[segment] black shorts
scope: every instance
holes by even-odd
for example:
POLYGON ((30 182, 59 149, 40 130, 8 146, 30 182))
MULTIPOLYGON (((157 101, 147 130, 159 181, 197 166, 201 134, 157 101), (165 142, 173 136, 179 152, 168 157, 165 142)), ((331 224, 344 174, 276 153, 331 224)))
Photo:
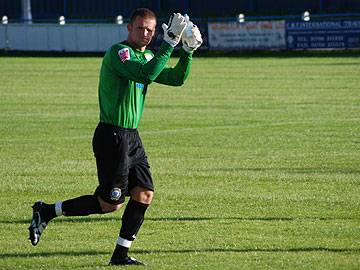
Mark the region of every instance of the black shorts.
POLYGON ((128 196, 131 189, 137 186, 145 188, 149 190, 154 190, 152 178, 146 154, 137 130, 135 129, 125 129, 109 124, 99 123, 95 131, 93 139, 93 149, 96 160, 99 185, 94 194, 99 196, 105 201, 112 204, 119 204, 124 202, 126 196, 128 196))

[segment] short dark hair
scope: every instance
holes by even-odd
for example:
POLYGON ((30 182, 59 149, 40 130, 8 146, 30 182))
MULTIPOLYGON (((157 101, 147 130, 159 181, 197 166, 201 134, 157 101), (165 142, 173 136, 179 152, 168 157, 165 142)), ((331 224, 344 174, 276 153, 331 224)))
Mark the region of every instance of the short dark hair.
POLYGON ((148 18, 155 19, 156 21, 156 16, 154 12, 149 9, 145 8, 139 8, 135 9, 130 18, 130 23, 133 23, 136 18, 137 17, 148 18))

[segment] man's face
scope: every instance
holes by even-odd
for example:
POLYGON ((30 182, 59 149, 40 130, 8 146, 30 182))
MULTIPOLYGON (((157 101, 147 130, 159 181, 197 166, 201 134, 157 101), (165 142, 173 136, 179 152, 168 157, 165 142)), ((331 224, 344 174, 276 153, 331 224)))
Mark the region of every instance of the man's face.
POLYGON ((149 43, 151 42, 151 40, 155 33, 156 21, 154 18, 143 18, 139 16, 137 16, 133 22, 128 24, 127 28, 129 32, 128 36, 128 40, 132 46, 133 45, 136 49, 144 50, 149 43))

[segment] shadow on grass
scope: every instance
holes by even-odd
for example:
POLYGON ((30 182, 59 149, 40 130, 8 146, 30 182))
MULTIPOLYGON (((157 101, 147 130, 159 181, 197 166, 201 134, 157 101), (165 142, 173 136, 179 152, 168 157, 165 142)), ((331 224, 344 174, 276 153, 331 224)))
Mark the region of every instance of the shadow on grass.
MULTIPOLYGON (((270 172, 284 172, 292 174, 314 174, 318 173, 325 174, 332 174, 336 173, 345 174, 360 174, 360 170, 351 168, 342 168, 334 169, 321 167, 307 168, 289 168, 285 167, 281 168, 269 168, 263 167, 259 168, 255 167, 253 168, 218 168, 212 169, 212 171, 231 172, 270 172)), ((210 170, 206 170, 207 172, 210 170)))
POLYGON ((91 250, 87 251, 86 250, 84 251, 64 251, 44 252, 28 252, 4 253, 0 254, 0 258, 2 259, 11 258, 25 258, 44 257, 67 256, 90 256, 103 255, 110 254, 107 252, 95 251, 91 250))
MULTIPOLYGON (((148 222, 191 222, 214 221, 225 221, 229 220, 238 221, 261 221, 265 222, 282 221, 315 221, 350 220, 359 220, 358 218, 338 217, 150 217, 145 219, 148 222)), ((106 216, 96 215, 98 216, 84 217, 63 217, 54 220, 50 223, 70 223, 93 222, 121 222, 121 214, 117 217, 113 216, 106 216)), ((8 220, 0 220, 0 225, 11 224, 18 224, 29 225, 31 220, 30 219, 8 220)))
MULTIPOLYGON (((338 248, 316 247, 302 247, 298 248, 232 248, 214 248, 186 249, 160 250, 132 250, 132 253, 137 254, 177 254, 200 253, 250 253, 254 252, 259 253, 259 252, 266 253, 288 253, 311 252, 321 252, 344 253, 360 253, 360 249, 354 248, 338 248)), ((68 256, 72 257, 75 256, 94 256, 110 254, 107 252, 100 252, 92 250, 84 251, 70 251, 38 252, 28 252, 4 253, 0 254, 0 259, 13 258, 24 258, 45 257, 68 256)))
POLYGON ((301 248, 243 248, 245 249, 239 248, 214 248, 194 249, 172 250, 135 250, 131 252, 139 254, 163 253, 203 253, 201 252, 208 253, 220 253, 224 252, 239 253, 264 252, 272 253, 271 252, 277 253, 276 252, 282 253, 283 252, 287 253, 290 252, 298 253, 296 252, 343 252, 356 253, 360 253, 360 248, 337 248, 315 247, 303 247, 301 248))

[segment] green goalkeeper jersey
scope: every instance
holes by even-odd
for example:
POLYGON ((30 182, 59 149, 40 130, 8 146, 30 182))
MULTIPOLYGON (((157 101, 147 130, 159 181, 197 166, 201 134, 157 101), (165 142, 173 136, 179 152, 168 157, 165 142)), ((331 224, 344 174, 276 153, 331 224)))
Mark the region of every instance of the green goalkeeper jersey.
POLYGON ((114 45, 106 51, 102 64, 100 73, 99 88, 100 122, 112 124, 124 128, 128 128, 137 129, 143 112, 145 99, 148 85, 154 81, 163 84, 175 86, 181 86, 188 76, 192 59, 192 54, 186 53, 182 48, 180 51, 180 58, 175 67, 170 67, 166 65, 174 48, 164 41, 155 55, 150 50, 140 51, 132 49, 126 41, 114 45))

